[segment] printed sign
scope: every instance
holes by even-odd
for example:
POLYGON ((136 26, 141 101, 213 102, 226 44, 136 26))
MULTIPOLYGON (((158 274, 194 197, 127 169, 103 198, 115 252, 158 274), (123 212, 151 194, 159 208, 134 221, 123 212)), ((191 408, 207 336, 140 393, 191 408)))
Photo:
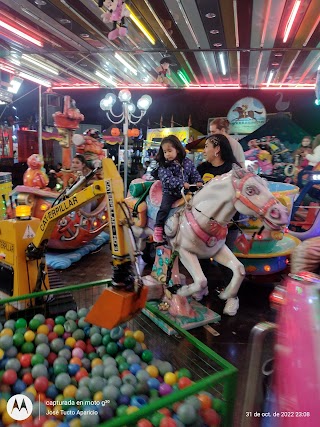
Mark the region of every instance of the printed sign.
POLYGON ((35 232, 33 230, 30 225, 27 225, 27 227, 23 236, 23 239, 29 239, 34 237, 35 236, 35 232))
POLYGON ((250 97, 246 97, 241 99, 235 103, 229 111, 227 118, 230 123, 229 134, 243 134, 247 135, 253 132, 263 125, 266 121, 266 111, 262 103, 258 100, 254 98, 250 97))

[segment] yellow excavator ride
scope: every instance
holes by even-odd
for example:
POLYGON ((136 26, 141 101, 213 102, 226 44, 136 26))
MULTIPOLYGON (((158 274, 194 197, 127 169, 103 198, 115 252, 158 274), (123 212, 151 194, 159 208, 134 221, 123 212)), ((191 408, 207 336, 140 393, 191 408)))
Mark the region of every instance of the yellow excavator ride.
MULTIPOLYGON (((50 286, 45 259, 46 247, 51 234, 58 220, 70 212, 78 209, 89 202, 107 194, 108 204, 109 227, 113 269, 112 286, 105 289, 89 313, 87 319, 91 323, 108 328, 111 328, 126 321, 144 307, 147 297, 147 290, 143 285, 136 263, 132 255, 136 249, 129 246, 135 244, 131 233, 129 213, 124 202, 123 191, 123 181, 111 159, 105 158, 102 163, 102 179, 95 180, 88 185, 89 180, 93 177, 95 170, 85 177, 81 177, 73 186, 62 193, 52 207, 46 211, 41 220, 30 216, 30 207, 24 205, 16 206, 16 218, 0 220, 0 299, 11 297, 18 297, 40 291, 48 290, 50 286)), ((39 304, 39 299, 30 298, 15 302, 5 304, 5 315, 7 319, 13 314, 31 307, 36 308, 39 304)))

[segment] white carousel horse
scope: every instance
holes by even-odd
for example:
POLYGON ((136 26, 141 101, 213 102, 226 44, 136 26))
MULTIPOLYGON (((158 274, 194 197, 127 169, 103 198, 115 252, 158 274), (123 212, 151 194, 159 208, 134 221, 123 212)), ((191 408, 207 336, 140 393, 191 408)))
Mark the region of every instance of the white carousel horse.
MULTIPOLYGON (((228 224, 237 211, 245 215, 259 217, 267 229, 276 230, 282 230, 289 223, 289 215, 286 207, 279 202, 268 189, 266 181, 253 173, 234 165, 233 170, 228 173, 210 180, 193 197, 190 204, 181 210, 178 218, 174 215, 168 218, 165 225, 165 232, 168 238, 168 242, 173 250, 178 252, 180 260, 193 278, 193 284, 182 286, 177 293, 183 296, 192 296, 199 300, 208 293, 207 280, 201 268, 198 258, 203 259, 213 258, 219 263, 229 268, 233 271, 232 279, 224 291, 220 294, 220 298, 225 300, 236 296, 245 275, 245 270, 242 264, 225 244, 228 224)), ((139 239, 149 234, 150 228, 143 231, 134 228, 134 232, 139 239)))

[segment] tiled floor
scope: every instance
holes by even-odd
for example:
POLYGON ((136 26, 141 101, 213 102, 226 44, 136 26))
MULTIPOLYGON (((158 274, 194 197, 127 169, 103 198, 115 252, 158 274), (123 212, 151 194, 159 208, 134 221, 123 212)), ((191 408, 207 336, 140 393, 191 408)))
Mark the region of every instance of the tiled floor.
MULTIPOLYGON (((217 353, 238 368, 239 372, 237 399, 235 409, 235 417, 234 426, 238 427, 242 409, 246 410, 241 403, 244 393, 244 385, 247 378, 247 363, 248 341, 251 329, 260 322, 274 321, 274 313, 269 306, 269 296, 274 286, 270 279, 265 279, 263 284, 253 281, 245 280, 239 292, 240 306, 237 316, 231 317, 222 314, 224 304, 218 297, 214 290, 217 285, 222 284, 221 275, 217 266, 209 265, 205 272, 209 282, 210 294, 201 302, 221 315, 221 321, 217 324, 212 324, 213 332, 202 327, 191 330, 192 334, 201 340, 217 353)), ((110 249, 106 244, 99 252, 88 255, 68 269, 58 272, 63 285, 85 283, 112 277, 110 249)), ((142 263, 142 269, 145 274, 149 273, 150 268, 142 263)), ((270 348, 265 351, 270 354, 270 348)))

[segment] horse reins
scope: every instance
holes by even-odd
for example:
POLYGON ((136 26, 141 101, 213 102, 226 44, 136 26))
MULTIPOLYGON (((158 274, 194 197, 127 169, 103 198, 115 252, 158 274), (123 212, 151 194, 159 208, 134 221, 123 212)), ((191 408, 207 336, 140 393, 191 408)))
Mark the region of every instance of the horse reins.
POLYGON ((255 177, 255 175, 250 173, 248 173, 240 180, 239 185, 236 179, 232 179, 233 186, 235 190, 235 199, 237 199, 241 201, 244 205, 253 211, 260 217, 265 216, 267 212, 273 205, 277 205, 279 203, 276 198, 271 199, 262 207, 258 207, 251 202, 247 197, 242 194, 242 191, 245 183, 249 178, 254 177, 255 177))

